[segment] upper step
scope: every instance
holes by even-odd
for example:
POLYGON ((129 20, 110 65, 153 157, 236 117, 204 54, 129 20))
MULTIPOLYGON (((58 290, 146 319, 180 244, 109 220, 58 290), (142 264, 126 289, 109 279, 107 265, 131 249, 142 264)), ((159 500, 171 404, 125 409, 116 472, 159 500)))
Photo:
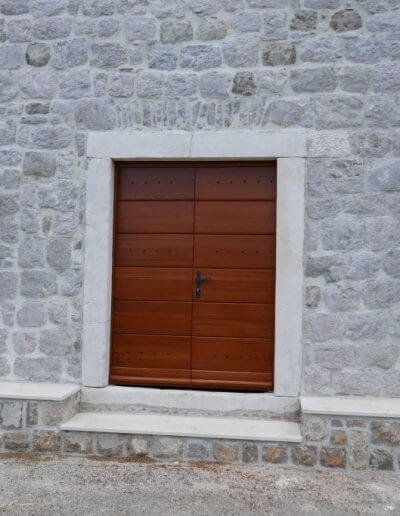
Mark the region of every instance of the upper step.
POLYGON ((295 397, 278 397, 271 393, 267 393, 208 391, 199 391, 193 390, 111 386, 101 388, 91 388, 83 387, 81 401, 82 411, 95 412, 102 411, 109 412, 150 413, 175 414, 195 416, 236 417, 244 417, 268 419, 279 418, 293 420, 298 418, 300 407, 299 399, 295 397))
POLYGON ((61 430, 71 431, 130 434, 206 438, 216 438, 237 440, 299 442, 301 441, 300 425, 294 422, 282 421, 266 421, 254 419, 202 417, 196 417, 172 415, 140 415, 127 413, 99 412, 82 412, 74 416, 68 421, 61 425, 61 430))

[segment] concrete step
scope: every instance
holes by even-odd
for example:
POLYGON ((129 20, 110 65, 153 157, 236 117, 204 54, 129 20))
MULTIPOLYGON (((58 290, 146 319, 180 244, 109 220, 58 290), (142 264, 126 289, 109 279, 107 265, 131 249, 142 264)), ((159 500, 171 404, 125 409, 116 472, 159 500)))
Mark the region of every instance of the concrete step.
POLYGON ((299 399, 295 397, 280 397, 270 393, 235 392, 213 391, 202 391, 178 389, 168 389, 133 387, 109 386, 102 388, 82 388, 81 407, 81 412, 121 412, 134 414, 156 414, 190 416, 232 417, 258 419, 279 419, 296 421, 299 419, 300 407, 299 399))
POLYGON ((64 431, 111 433, 184 437, 233 439, 234 440, 265 441, 301 442, 300 424, 293 422, 287 421, 234 418, 198 417, 154 414, 141 415, 126 413, 104 412, 80 412, 59 427, 64 431))

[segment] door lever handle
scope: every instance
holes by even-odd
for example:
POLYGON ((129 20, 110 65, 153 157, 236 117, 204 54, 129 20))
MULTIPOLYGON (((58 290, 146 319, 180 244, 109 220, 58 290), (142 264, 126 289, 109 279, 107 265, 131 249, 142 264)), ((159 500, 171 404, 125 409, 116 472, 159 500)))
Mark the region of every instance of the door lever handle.
POLYGON ((211 281, 212 278, 210 277, 201 277, 201 272, 197 270, 196 275, 195 292, 195 296, 197 300, 199 300, 201 296, 201 284, 206 282, 211 281))

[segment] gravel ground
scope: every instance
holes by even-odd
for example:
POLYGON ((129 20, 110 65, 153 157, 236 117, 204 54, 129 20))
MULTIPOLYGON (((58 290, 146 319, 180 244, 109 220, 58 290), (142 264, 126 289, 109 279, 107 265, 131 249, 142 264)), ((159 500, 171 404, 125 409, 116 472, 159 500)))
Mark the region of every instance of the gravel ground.
POLYGON ((210 464, 162 464, 74 458, 57 458, 45 459, 33 456, 8 457, 0 458, 0 513, 7 515, 85 515, 224 515, 279 515, 326 514, 331 515, 352 514, 400 514, 399 476, 381 473, 355 474, 244 466, 230 466, 210 464))

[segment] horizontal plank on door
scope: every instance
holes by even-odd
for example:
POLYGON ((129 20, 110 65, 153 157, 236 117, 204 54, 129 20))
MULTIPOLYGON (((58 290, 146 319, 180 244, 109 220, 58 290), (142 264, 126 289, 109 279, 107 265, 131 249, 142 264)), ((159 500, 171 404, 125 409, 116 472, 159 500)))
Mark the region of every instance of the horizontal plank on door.
POLYGON ((231 166, 225 163, 221 165, 204 167, 200 166, 196 167, 196 177, 195 194, 196 200, 274 200, 276 197, 276 166, 275 162, 269 162, 259 166, 231 166))
POLYGON ((228 371, 253 372, 272 373, 274 361, 274 339, 229 338, 221 337, 193 337, 192 342, 192 369, 197 370, 228 371))
MULTIPOLYGON (((271 269, 216 269, 200 268, 193 273, 200 272, 202 277, 210 278, 210 280, 201 284, 201 295, 200 302, 219 302, 242 303, 266 303, 270 304, 274 303, 275 295, 275 271, 271 269)), ((194 290, 193 292, 193 300, 196 301, 194 290)))
POLYGON ((128 333, 141 334, 166 335, 191 335, 191 320, 192 302, 144 301, 113 300, 113 313, 112 330, 113 334, 124 334, 128 333))
POLYGON ((195 235, 194 252, 194 267, 225 268, 247 268, 251 269, 255 268, 259 269, 264 268, 271 269, 275 269, 275 235, 195 235))
POLYGON ((125 367, 155 369, 166 369, 173 370, 190 369, 191 353, 191 337, 187 336, 153 335, 147 335, 115 334, 112 338, 112 363, 113 367, 125 367))
POLYGON ((170 386, 189 387, 191 386, 190 377, 190 370, 180 369, 158 369, 136 368, 129 368, 111 367, 110 383, 120 385, 137 385, 160 386, 170 386))
POLYGON ((118 201, 116 212, 115 232, 119 234, 124 233, 193 233, 193 221, 194 201, 118 201))
POLYGON ((114 267, 113 274, 113 299, 128 300, 148 300, 171 301, 190 301, 192 297, 192 268, 163 268, 141 267, 114 267))
POLYGON ((273 338, 274 322, 274 306, 269 304, 215 303, 202 303, 201 302, 193 304, 193 313, 192 332, 193 336, 230 337, 269 338, 273 338))
POLYGON ((195 207, 195 234, 218 234, 276 234, 275 209, 275 201, 197 201, 195 207))
POLYGON ((175 166, 165 167, 137 167, 133 165, 129 165, 119 164, 117 174, 117 199, 122 200, 190 200, 194 198, 194 167, 179 168, 175 166))
POLYGON ((193 235, 176 235, 166 234, 162 235, 156 234, 152 235, 136 234, 123 234, 119 235, 115 235, 114 252, 114 266, 171 267, 192 267, 193 261, 193 235))
POLYGON ((223 371, 196 370, 192 369, 191 374, 191 386, 194 387, 212 389, 259 391, 270 391, 273 387, 273 375, 268 373, 246 372, 232 372, 223 370, 223 371))

